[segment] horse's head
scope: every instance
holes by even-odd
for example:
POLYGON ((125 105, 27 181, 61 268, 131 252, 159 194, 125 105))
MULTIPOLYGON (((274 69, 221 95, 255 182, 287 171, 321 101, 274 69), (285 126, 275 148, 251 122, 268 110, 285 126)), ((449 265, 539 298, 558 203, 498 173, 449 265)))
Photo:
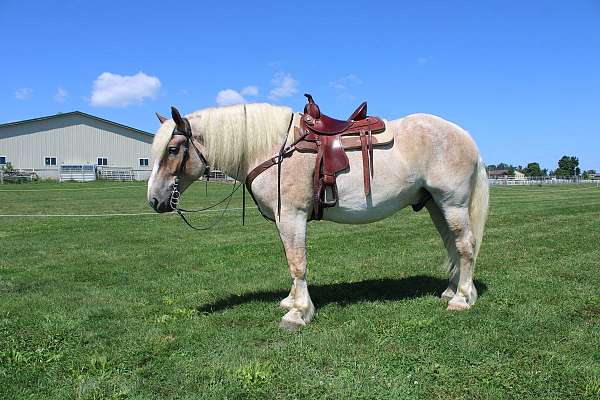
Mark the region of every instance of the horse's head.
POLYGON ((172 121, 157 114, 162 126, 156 135, 154 144, 156 149, 153 170, 148 182, 148 202, 154 210, 161 213, 171 211, 176 207, 180 194, 184 192, 186 188, 203 174, 209 166, 203 154, 204 144, 201 136, 194 136, 188 119, 181 116, 176 108, 172 106, 172 121))

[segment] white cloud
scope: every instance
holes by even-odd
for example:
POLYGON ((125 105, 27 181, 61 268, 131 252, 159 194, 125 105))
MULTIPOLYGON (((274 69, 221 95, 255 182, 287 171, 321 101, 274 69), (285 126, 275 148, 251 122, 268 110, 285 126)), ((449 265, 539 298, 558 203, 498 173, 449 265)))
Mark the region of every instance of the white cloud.
POLYGON ((54 100, 59 103, 63 103, 68 95, 68 91, 61 87, 59 87, 58 86, 57 91, 54 97, 54 100))
POLYGON ((363 83, 357 75, 353 74, 350 74, 334 81, 329 82, 329 86, 335 89, 340 90, 346 90, 354 86, 360 85, 363 83))
POLYGON ((146 98, 155 98, 158 91, 161 85, 160 81, 157 77, 149 76, 141 72, 131 76, 123 76, 108 72, 104 72, 94 81, 90 103, 93 106, 118 107, 125 107, 132 104, 141 104, 146 98))
POLYGON ((246 99, 238 92, 232 89, 226 89, 218 92, 216 98, 216 102, 218 106, 225 106, 235 104, 246 103, 246 99))
POLYGON ((283 61, 279 60, 273 60, 268 62, 267 61, 267 66, 271 68, 280 69, 281 69, 284 63, 283 61))
POLYGON ((259 90, 258 87, 254 86, 245 86, 240 92, 241 95, 252 96, 256 96, 259 94, 259 90))
POLYGON ((30 98, 33 93, 33 89, 29 88, 20 88, 15 91, 15 95, 16 99, 21 100, 26 100, 30 98))
POLYGON ((281 72, 277 72, 271 81, 271 83, 274 87, 269 93, 269 99, 274 100, 278 100, 278 99, 291 96, 298 92, 297 87, 298 83, 290 74, 281 72))

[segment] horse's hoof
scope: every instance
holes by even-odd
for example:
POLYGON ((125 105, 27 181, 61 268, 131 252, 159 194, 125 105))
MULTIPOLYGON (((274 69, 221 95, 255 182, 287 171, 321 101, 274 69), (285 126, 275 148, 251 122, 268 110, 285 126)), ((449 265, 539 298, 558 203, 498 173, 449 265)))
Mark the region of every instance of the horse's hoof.
POLYGON ((306 324, 297 311, 289 311, 282 319, 279 325, 281 329, 292 332, 298 330, 306 325, 306 324))
POLYGON ((291 310, 293 307, 293 298, 290 296, 287 297, 280 301, 279 306, 280 307, 284 309, 291 310))
POLYGON ((459 311, 466 310, 470 308, 470 306, 464 297, 459 295, 455 295, 448 303, 447 310, 454 311, 459 311))
POLYGON ((315 314, 315 310, 314 306, 311 302, 306 312, 304 313, 303 320, 306 323, 310 323, 313 319, 315 314))
POLYGON ((456 292, 449 287, 441 294, 440 298, 446 301, 452 300, 451 299, 455 296, 456 292))

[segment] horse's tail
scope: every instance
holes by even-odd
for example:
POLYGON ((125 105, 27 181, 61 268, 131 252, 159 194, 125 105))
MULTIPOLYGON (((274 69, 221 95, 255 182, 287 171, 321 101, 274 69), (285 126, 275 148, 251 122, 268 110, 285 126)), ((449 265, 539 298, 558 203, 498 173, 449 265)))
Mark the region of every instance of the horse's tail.
POLYGON ((473 258, 473 266, 474 266, 482 241, 484 231, 484 227, 487 219, 489 199, 489 185, 485 165, 480 156, 475 174, 475 182, 470 201, 469 208, 469 214, 471 230, 475 240, 475 244, 473 258))

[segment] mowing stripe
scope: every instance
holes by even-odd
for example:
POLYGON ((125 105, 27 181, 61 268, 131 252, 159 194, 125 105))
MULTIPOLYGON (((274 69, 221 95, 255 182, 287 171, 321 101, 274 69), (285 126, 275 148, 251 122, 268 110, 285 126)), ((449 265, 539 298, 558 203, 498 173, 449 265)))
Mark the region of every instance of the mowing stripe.
MULTIPOLYGON (((157 216, 162 215, 176 215, 175 212, 162 213, 162 214, 154 212, 145 212, 143 213, 118 213, 96 214, 0 214, 0 217, 7 218, 13 217, 14 218, 33 218, 37 217, 50 218, 55 217, 59 218, 66 217, 82 218, 95 217, 108 217, 131 216, 136 216, 153 215, 157 216)), ((225 209, 215 209, 211 210, 204 210, 199 213, 223 212, 225 209)), ((226 211, 240 211, 243 209, 242 208, 230 208, 226 211)), ((245 207, 248 209, 257 209, 257 207, 245 207)))
POLYGON ((98 188, 61 188, 39 189, 4 189, 0 190, 0 192, 35 192, 56 191, 88 191, 103 190, 118 189, 137 188, 141 188, 146 189, 146 186, 138 185, 140 186, 131 185, 126 186, 113 186, 98 188))

